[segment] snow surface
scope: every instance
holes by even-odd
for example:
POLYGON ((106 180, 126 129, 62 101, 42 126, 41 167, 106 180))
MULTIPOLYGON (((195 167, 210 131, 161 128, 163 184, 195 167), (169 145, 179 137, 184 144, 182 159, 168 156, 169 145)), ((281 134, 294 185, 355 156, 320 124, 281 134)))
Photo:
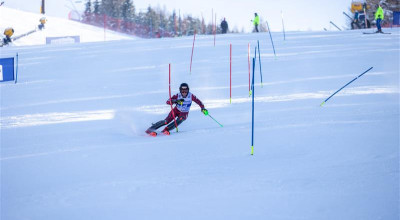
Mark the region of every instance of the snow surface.
MULTIPOLYGON (((400 29, 384 29, 389 35, 364 35, 359 31, 325 32, 288 32, 284 41, 281 33, 272 33, 277 53, 275 60, 268 33, 217 35, 215 48, 212 36, 196 36, 192 72, 189 72, 193 38, 149 39, 72 44, 11 47, 0 48, 1 57, 19 56, 18 83, 1 83, 1 220, 42 219, 256 219, 343 219, 354 220, 399 219, 399 75, 400 29), (194 103, 188 119, 170 136, 149 137, 143 132, 152 123, 165 118, 171 107, 164 103, 168 98, 168 63, 172 65, 172 92, 176 93, 180 83, 187 82, 192 92, 203 101, 212 116, 225 126, 221 128, 209 117, 203 115, 194 103), (248 43, 251 43, 251 58, 258 39, 260 43, 263 80, 261 88, 258 61, 255 76, 255 128, 254 155, 250 156, 251 136, 251 99, 248 94, 248 43), (370 67, 374 68, 341 91, 320 108, 321 103, 338 89, 370 67), (229 102, 229 43, 233 46, 232 61, 232 103, 229 102)), ((71 32, 84 32, 80 27, 71 26, 71 32)))
POLYGON ((104 29, 97 27, 65 19, 43 15, 38 13, 34 13, 26 12, 2 6, 0 9, 0 24, 1 40, 4 36, 3 33, 5 28, 12 27, 16 33, 11 37, 15 37, 36 29, 40 23, 40 18, 45 17, 47 20, 45 27, 42 31, 38 30, 34 33, 19 39, 13 42, 13 46, 41 45, 46 43, 46 37, 80 36, 80 42, 95 42, 102 41, 121 40, 136 39, 136 37, 127 35, 107 30, 104 34, 104 29))

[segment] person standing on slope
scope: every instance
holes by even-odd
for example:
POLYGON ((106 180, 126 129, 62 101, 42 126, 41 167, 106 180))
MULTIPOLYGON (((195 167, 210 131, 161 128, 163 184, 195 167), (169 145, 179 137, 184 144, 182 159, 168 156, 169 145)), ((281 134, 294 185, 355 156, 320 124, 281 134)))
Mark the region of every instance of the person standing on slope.
POLYGON ((169 99, 165 102, 169 105, 176 104, 174 108, 173 108, 165 119, 152 124, 152 126, 146 130, 146 133, 152 136, 157 136, 156 130, 162 126, 167 125, 162 132, 166 135, 170 134, 170 130, 175 128, 175 124, 174 117, 177 118, 176 123, 178 126, 187 119, 192 102, 193 101, 199 105, 204 115, 208 116, 208 110, 204 106, 202 102, 193 94, 189 92, 189 87, 187 83, 182 83, 179 88, 180 92, 169 99))
POLYGON ((226 34, 228 30, 228 24, 225 18, 224 18, 220 25, 221 26, 222 34, 226 34))
POLYGON ((14 29, 10 27, 8 29, 7 27, 4 31, 5 38, 3 38, 3 43, 1 44, 6 45, 12 42, 11 36, 14 34, 14 29))
POLYGON ((254 14, 255 16, 254 20, 251 20, 253 23, 255 27, 255 31, 258 32, 259 32, 258 27, 259 23, 260 23, 258 14, 256 13, 254 14))
POLYGON ((377 29, 378 29, 376 33, 382 33, 381 26, 381 22, 384 18, 384 16, 383 9, 382 9, 380 4, 378 4, 377 7, 377 9, 375 13, 375 17, 377 29))

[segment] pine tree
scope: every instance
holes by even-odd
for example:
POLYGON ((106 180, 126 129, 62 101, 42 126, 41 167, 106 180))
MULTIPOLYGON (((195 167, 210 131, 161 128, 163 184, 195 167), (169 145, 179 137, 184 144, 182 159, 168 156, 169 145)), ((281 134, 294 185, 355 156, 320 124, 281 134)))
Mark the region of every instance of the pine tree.
POLYGON ((95 0, 93 4, 93 9, 94 7, 93 12, 95 15, 99 15, 100 13, 100 4, 98 0, 95 0))
POLYGON ((130 1, 132 0, 125 0, 122 5, 121 8, 121 16, 124 21, 133 21, 134 17, 134 7, 132 2, 130 1))
POLYGON ((91 0, 88 0, 86 4, 85 5, 85 9, 84 13, 87 14, 91 14, 92 13, 91 4, 92 6, 91 0))

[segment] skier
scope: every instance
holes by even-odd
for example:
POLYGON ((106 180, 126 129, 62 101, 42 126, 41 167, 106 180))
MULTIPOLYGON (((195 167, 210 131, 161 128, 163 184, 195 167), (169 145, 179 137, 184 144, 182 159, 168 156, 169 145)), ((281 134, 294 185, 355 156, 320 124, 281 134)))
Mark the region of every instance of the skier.
POLYGON ((228 33, 227 32, 228 28, 228 24, 226 20, 225 21, 225 17, 221 23, 222 34, 228 33))
POLYGON ((378 29, 376 33, 383 33, 381 29, 381 22, 384 18, 384 16, 383 9, 382 9, 380 4, 377 5, 377 10, 375 14, 375 17, 377 28, 378 29))
POLYGON ((257 13, 254 14, 255 16, 254 20, 251 20, 253 23, 255 27, 255 31, 258 32, 259 32, 258 28, 259 22, 259 17, 257 13))
POLYGON ((7 45, 8 43, 12 42, 11 36, 14 34, 14 29, 9 27, 10 28, 6 28, 4 31, 5 38, 3 38, 3 45, 7 45))
POLYGON ((351 29, 355 29, 354 26, 355 25, 359 28, 357 29, 361 29, 361 27, 359 23, 359 12, 357 11, 355 11, 354 19, 352 23, 351 24, 351 29))
POLYGON ((202 102, 193 94, 189 92, 189 87, 187 83, 182 83, 179 88, 180 92, 169 99, 166 102, 168 105, 175 104, 177 105, 173 108, 165 119, 152 124, 152 126, 146 130, 146 133, 152 136, 157 136, 156 130, 162 126, 167 125, 162 132, 166 135, 170 135, 170 130, 175 128, 175 124, 174 117, 176 117, 176 123, 178 126, 187 119, 192 102, 193 101, 197 103, 200 107, 204 115, 208 116, 208 110, 204 106, 202 102))
POLYGON ((41 30, 46 27, 44 26, 46 23, 47 19, 44 17, 43 17, 39 20, 40 22, 40 24, 38 26, 39 30, 41 30))

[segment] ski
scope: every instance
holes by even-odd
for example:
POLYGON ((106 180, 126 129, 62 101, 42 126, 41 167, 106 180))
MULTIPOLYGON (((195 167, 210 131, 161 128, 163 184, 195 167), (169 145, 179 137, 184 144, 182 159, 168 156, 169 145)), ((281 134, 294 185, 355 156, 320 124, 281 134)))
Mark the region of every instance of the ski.
POLYGON ((363 34, 392 34, 390 33, 384 32, 378 33, 380 32, 376 33, 378 32, 373 32, 367 33, 369 32, 363 32, 363 34))
POLYGON ((150 133, 146 132, 145 132, 148 136, 155 137, 160 136, 158 135, 164 136, 168 136, 172 134, 169 133, 167 134, 163 132, 161 132, 158 134, 159 133, 152 131, 154 132, 148 132, 150 133))

